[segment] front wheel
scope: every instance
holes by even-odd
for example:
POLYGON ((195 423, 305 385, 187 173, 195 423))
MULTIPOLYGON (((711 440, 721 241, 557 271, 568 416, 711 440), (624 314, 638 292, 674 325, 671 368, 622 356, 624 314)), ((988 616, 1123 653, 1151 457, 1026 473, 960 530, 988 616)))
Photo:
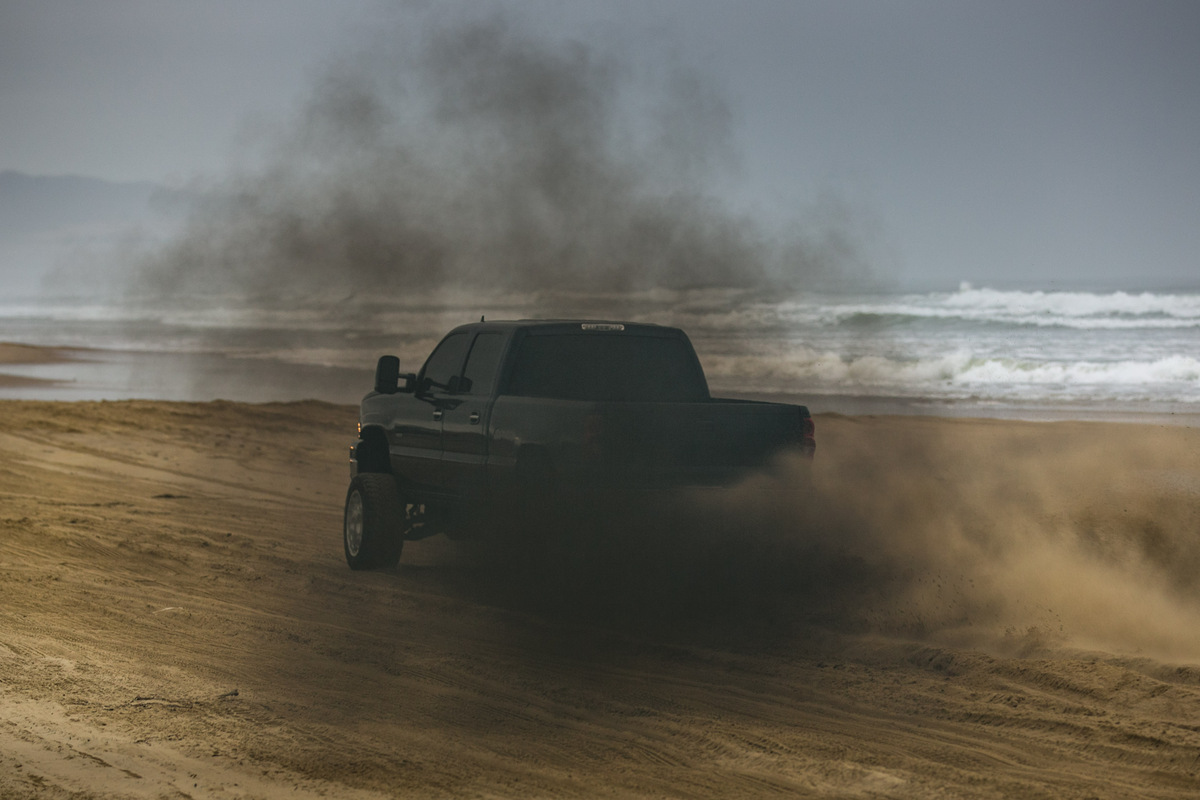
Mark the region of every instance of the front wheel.
POLYGON ((353 477, 347 493, 344 516, 343 541, 346 560, 351 569, 361 570, 395 566, 399 561, 403 545, 402 530, 405 509, 396 480, 392 475, 383 473, 364 473, 353 477))

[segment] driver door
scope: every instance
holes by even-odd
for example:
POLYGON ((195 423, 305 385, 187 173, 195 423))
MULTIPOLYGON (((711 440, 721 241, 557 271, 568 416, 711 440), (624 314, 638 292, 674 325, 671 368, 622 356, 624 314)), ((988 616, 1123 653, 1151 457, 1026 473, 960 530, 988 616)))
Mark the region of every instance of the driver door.
POLYGON ((452 380, 461 374, 471 339, 470 332, 449 334, 438 346, 430 356, 418 377, 414 412, 396 426, 392 432, 392 453, 404 463, 403 472, 425 487, 443 491, 449 488, 450 477, 442 462, 443 419, 446 412, 461 403, 461 399, 450 392, 452 380))

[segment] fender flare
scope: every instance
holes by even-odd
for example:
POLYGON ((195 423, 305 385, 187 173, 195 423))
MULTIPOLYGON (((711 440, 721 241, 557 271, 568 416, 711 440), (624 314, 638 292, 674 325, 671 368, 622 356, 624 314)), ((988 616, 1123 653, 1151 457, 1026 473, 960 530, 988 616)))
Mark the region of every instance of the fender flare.
POLYGON ((381 426, 365 426, 361 431, 359 441, 355 443, 353 456, 358 466, 358 471, 364 473, 391 473, 390 453, 386 434, 381 426))

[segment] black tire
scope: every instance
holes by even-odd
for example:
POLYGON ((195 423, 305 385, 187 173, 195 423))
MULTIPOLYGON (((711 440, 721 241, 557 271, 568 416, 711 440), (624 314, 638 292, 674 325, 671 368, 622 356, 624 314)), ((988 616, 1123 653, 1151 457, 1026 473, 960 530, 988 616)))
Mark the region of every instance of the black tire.
POLYGON ((402 531, 405 514, 405 505, 395 478, 386 473, 362 473, 353 478, 348 489, 343 520, 343 541, 345 557, 352 570, 363 570, 394 566, 399 562, 403 545, 402 531))

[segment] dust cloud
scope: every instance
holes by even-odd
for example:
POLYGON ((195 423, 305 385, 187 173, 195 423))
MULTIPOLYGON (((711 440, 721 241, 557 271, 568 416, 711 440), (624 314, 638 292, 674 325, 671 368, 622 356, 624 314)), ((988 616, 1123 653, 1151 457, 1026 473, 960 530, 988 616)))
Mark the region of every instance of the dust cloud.
MULTIPOLYGON (((1024 650, 1059 645, 1194 658, 1200 655, 1200 538, 1200 498, 1164 484, 1163 459, 1152 442, 1113 444, 1070 436, 1071 424, 1019 426, 1001 421, 980 425, 985 434, 960 435, 951 421, 940 428, 915 422, 889 441, 839 440, 842 451, 819 466, 806 500, 757 504, 772 511, 757 526, 766 535, 777 534, 844 568, 833 590, 813 599, 813 606, 841 624, 872 630, 935 637, 957 643, 1000 645, 1024 650), (1113 451, 1130 456, 1123 464, 1112 461, 1113 451)), ((796 463, 783 463, 776 475, 742 487, 737 507, 751 507, 755 491, 779 498, 780 485, 796 484, 796 463)), ((1115 431, 1113 438, 1137 433, 1115 431)))
POLYGON ((713 187, 736 173, 732 111, 696 71, 675 64, 658 69, 631 64, 620 52, 533 35, 511 20, 498 18, 444 25, 421 35, 397 30, 389 44, 340 60, 326 71, 293 121, 262 136, 264 152, 228 177, 197 186, 198 201, 179 237, 140 257, 135 293, 161 297, 211 295, 230 303, 315 306, 336 304, 350 313, 367 313, 383 300, 447 290, 480 292, 627 291, 653 288, 822 286, 866 271, 850 210, 827 196, 800 210, 788 231, 773 231, 730 207, 713 187))
POLYGON ((690 493, 668 507, 630 509, 571 542, 568 557, 534 579, 522 573, 520 589, 556 612, 641 629, 656 627, 680 635, 747 637, 755 648, 814 630, 904 637, 1028 656, 1068 647, 1177 659, 1200 659, 1200 481, 1191 455, 1175 463, 1163 453, 1179 453, 1178 443, 1163 444, 1182 430, 1114 425, 1106 436, 1089 437, 1074 423, 1026 423, 895 418, 892 426, 829 415, 818 423, 820 446, 815 463, 789 456, 727 491, 690 493))

